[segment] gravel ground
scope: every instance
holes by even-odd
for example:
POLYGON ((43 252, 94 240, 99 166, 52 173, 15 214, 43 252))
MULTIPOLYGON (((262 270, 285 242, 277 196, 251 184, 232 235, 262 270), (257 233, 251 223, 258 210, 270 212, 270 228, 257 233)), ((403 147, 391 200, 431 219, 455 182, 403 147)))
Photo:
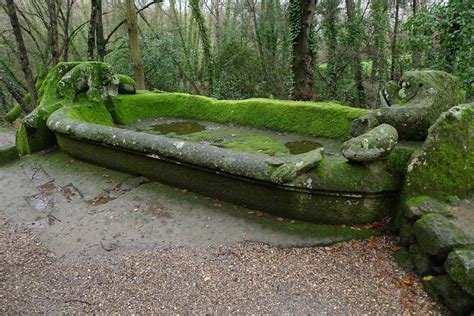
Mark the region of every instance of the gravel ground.
POLYGON ((2 216, 0 223, 0 313, 57 313, 62 312, 113 313, 223 313, 305 313, 358 314, 445 313, 444 309, 430 300, 416 277, 400 270, 391 257, 397 240, 387 237, 373 238, 365 241, 340 243, 331 247, 317 248, 279 248, 253 243, 242 243, 235 245, 200 247, 177 247, 153 249, 132 253, 111 252, 88 260, 73 262, 58 258, 36 238, 28 228, 14 225, 2 216))

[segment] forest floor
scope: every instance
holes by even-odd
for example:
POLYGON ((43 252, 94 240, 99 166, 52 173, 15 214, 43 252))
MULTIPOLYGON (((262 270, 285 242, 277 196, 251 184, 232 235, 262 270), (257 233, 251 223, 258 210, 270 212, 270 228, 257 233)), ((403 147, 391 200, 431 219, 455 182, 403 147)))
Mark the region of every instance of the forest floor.
POLYGON ((401 270, 392 258, 398 245, 395 237, 375 237, 362 241, 348 241, 324 246, 339 239, 334 237, 291 234, 286 227, 299 223, 208 198, 182 190, 75 160, 60 152, 54 150, 24 158, 0 168, 0 313, 110 312, 131 313, 224 313, 378 313, 445 313, 444 308, 433 302, 423 290, 420 281, 415 275, 401 270), (316 244, 322 247, 307 247, 316 244))

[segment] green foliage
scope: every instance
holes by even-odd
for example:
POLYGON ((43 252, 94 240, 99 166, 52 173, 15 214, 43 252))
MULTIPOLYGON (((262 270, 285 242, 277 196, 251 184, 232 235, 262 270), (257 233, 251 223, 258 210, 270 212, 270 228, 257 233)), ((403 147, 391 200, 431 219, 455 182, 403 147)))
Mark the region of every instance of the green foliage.
POLYGON ((474 24, 471 22, 474 15, 474 2, 463 0, 451 0, 446 3, 442 2, 435 4, 427 10, 423 10, 408 20, 404 26, 404 30, 408 35, 405 39, 404 48, 409 51, 419 53, 419 58, 417 66, 420 68, 428 68, 442 70, 458 75, 463 81, 470 94, 474 93, 472 85, 474 81, 474 24))
POLYGON ((225 43, 221 48, 217 61, 219 68, 218 76, 216 82, 214 92, 214 96, 219 99, 240 99, 263 96, 265 95, 261 81, 262 73, 256 66, 258 63, 258 58, 255 51, 237 42, 225 43))

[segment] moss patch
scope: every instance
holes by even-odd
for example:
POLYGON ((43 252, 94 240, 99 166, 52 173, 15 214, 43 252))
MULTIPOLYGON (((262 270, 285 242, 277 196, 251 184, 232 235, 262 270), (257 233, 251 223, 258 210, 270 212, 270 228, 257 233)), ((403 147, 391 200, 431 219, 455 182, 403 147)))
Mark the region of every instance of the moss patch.
POLYGON ((18 104, 17 104, 5 115, 4 119, 8 122, 12 122, 19 118, 23 111, 22 107, 18 104))
POLYGON ((348 107, 336 104, 289 101, 262 99, 252 99, 236 101, 225 100, 221 101, 210 98, 177 93, 138 93, 134 95, 120 95, 112 98, 113 105, 112 114, 117 124, 127 125, 141 119, 146 119, 160 117, 176 117, 236 124, 257 127, 269 128, 274 130, 329 138, 346 139, 350 138, 349 127, 352 120, 366 114, 367 110, 348 107))
POLYGON ((409 197, 420 195, 427 195, 444 201, 455 195, 462 198, 473 193, 474 186, 474 103, 470 104, 457 106, 442 114, 436 122, 430 129, 428 137, 422 148, 421 152, 410 161, 404 187, 405 194, 409 197))
POLYGON ((315 177, 312 178, 313 187, 329 190, 338 191, 367 192, 395 191, 399 190, 400 184, 400 180, 395 177, 387 170, 387 166, 382 162, 378 162, 367 165, 348 163, 343 160, 323 159, 323 161, 319 164, 315 170, 315 177))

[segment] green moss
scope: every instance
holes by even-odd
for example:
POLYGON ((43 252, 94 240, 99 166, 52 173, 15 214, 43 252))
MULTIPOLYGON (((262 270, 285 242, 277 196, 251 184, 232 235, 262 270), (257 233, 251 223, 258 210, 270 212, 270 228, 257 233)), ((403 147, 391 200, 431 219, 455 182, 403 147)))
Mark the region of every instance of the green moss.
POLYGON ((454 195, 461 198, 470 195, 474 189, 474 136, 474 104, 456 106, 443 114, 430 129, 427 139, 418 155, 414 156, 409 165, 404 188, 405 194, 408 198, 419 195, 427 195, 441 200, 445 200, 454 195))
POLYGON ((352 108, 336 104, 273 100, 263 99, 254 99, 235 101, 220 101, 206 97, 175 93, 140 93, 133 95, 120 95, 112 98, 113 104, 112 114, 117 124, 127 125, 141 119, 146 119, 160 117, 176 117, 219 122, 267 128, 279 131, 339 139, 346 139, 350 138, 349 127, 352 120, 365 114, 367 110, 352 108))
MULTIPOLYGON (((359 240, 368 238, 372 236, 378 236, 382 235, 382 232, 373 230, 361 229, 354 229, 353 227, 347 226, 323 225, 300 221, 288 221, 290 220, 277 221, 274 216, 267 215, 261 218, 257 218, 262 227, 271 229, 279 233, 284 233, 299 236, 303 238, 317 239, 320 242, 311 244, 311 246, 325 245, 348 240, 359 240)), ((247 217, 254 221, 255 214, 251 214, 247 217)))
POLYGON ((451 213, 448 209, 447 205, 443 203, 428 196, 416 196, 404 201, 403 210, 405 217, 411 220, 416 220, 426 214, 432 213, 433 214, 439 214, 447 217, 451 217, 451 213))
POLYGON ((128 94, 134 94, 136 90, 136 84, 135 80, 125 75, 119 74, 116 75, 119 81, 119 88, 118 86, 119 93, 128 94))
POLYGON ((108 126, 114 126, 112 117, 110 113, 107 109, 105 105, 101 104, 92 104, 87 102, 83 104, 75 104, 69 108, 67 110, 65 113, 69 118, 86 122, 88 123, 97 124, 108 126))
POLYGON ((15 146, 5 147, 1 147, 0 145, 0 166, 18 158, 18 152, 15 146))
POLYGON ((53 146, 56 142, 54 134, 49 130, 46 126, 38 128, 33 128, 26 125, 25 122, 22 122, 17 130, 16 135, 16 145, 18 152, 20 156, 28 155, 33 153, 53 146))
POLYGON ((23 112, 23 111, 22 107, 18 104, 16 104, 4 117, 7 122, 12 122, 16 120, 23 112))
POLYGON ((401 174, 403 175, 405 174, 408 163, 414 151, 412 148, 405 148, 398 146, 388 155, 387 160, 387 164, 390 171, 397 174, 401 174))
POLYGON ((80 118, 89 122, 112 125, 110 116, 104 112, 105 100, 109 96, 117 93, 119 81, 113 74, 111 67, 107 63, 93 62, 63 62, 56 65, 41 82, 38 82, 38 106, 33 112, 26 116, 17 135, 17 144, 20 155, 29 154, 47 148, 55 143, 53 134, 46 128, 46 121, 51 114, 63 107, 69 107, 76 103, 70 114, 73 117, 80 118), (78 109, 84 104, 85 109, 78 109))
POLYGON ((289 150, 283 145, 272 137, 264 136, 245 136, 233 141, 229 142, 223 145, 223 147, 229 149, 237 151, 250 153, 260 155, 280 157, 289 155, 289 150))
POLYGON ((320 164, 316 167, 315 172, 316 177, 312 178, 313 183, 313 187, 329 190, 338 191, 367 192, 398 191, 400 186, 400 180, 395 177, 388 171, 386 166, 383 162, 373 163, 367 165, 351 163, 341 160, 323 159, 320 164))
POLYGON ((474 248, 469 249, 459 249, 454 251, 450 253, 444 265, 446 270, 449 274, 452 279, 456 282, 466 291, 470 294, 474 296, 474 248))

